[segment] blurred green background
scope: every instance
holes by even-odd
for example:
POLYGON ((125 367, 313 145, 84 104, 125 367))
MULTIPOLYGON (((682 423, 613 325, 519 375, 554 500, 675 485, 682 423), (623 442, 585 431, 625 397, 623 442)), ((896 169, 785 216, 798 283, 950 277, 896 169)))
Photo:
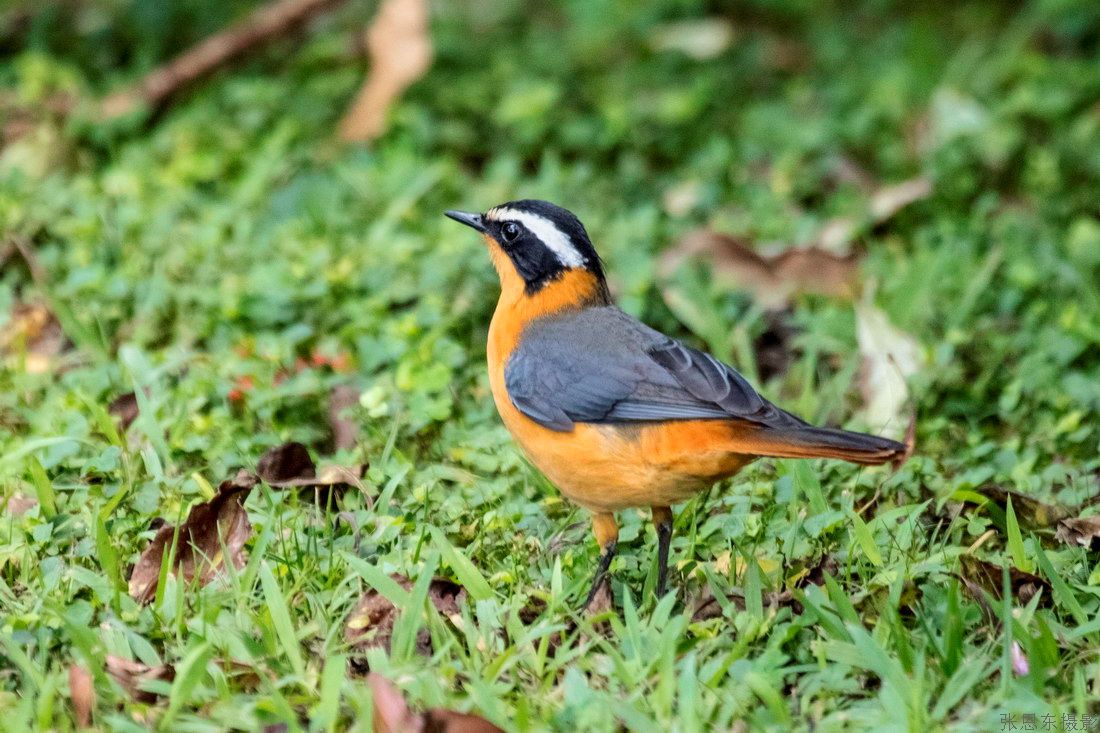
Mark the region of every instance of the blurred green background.
MULTIPOLYGON (((370 145, 340 143, 336 127, 369 68, 361 39, 377 5, 349 1, 174 96, 166 106, 104 121, 96 102, 254 10, 258 2, 73 0, 7 3, 0 12, 0 237, 0 500, 36 496, 39 506, 0 517, 0 704, 17 727, 72 728, 65 672, 74 661, 93 670, 103 729, 254 730, 266 724, 368 729, 369 692, 343 665, 343 623, 364 586, 353 559, 413 577, 431 561, 429 524, 440 528, 495 592, 465 606, 462 624, 431 623, 436 655, 370 652, 370 667, 399 680, 413 704, 471 708, 514 730, 893 729, 1000 730, 1001 714, 1100 715, 1100 557, 1025 506, 1002 505, 1005 489, 1088 517, 1100 467, 1100 4, 1086 0, 1026 2, 436 2, 431 5, 432 66, 389 110, 387 131, 370 145), (510 444, 488 396, 483 349, 497 281, 478 239, 440 214, 528 197, 550 199, 578 213, 606 261, 613 290, 625 310, 736 365, 772 399, 812 420, 875 430, 863 411, 856 310, 850 298, 800 294, 776 312, 696 264, 660 273, 659 260, 687 231, 710 226, 765 254, 813 244, 828 224, 850 219, 864 296, 919 352, 909 385, 919 451, 897 474, 818 462, 806 473, 785 462, 762 462, 677 515, 677 599, 653 607, 650 530, 642 514, 627 513, 615 571, 621 613, 606 636, 573 628, 551 649, 597 559, 580 511, 566 505, 510 444), (176 518, 226 477, 282 440, 299 440, 330 460, 370 462, 363 488, 341 498, 342 522, 289 493, 259 488, 247 503, 256 535, 249 550, 273 569, 304 664, 296 664, 254 566, 231 586, 173 587, 161 603, 142 608, 125 594, 126 570, 147 543, 152 517, 176 518), (158 707, 133 702, 101 673, 106 653, 194 670, 158 707), (963 554, 1038 574, 1038 595, 1001 597, 997 574, 988 603, 964 592, 963 554), (356 390, 357 446, 334 449, 327 399, 338 384, 356 390), (878 223, 868 205, 876 189, 920 177, 931 193, 878 223), (136 390, 142 414, 119 440, 103 427, 110 400, 136 390), (693 617, 694 598, 742 592, 711 620, 693 617), (765 602, 784 589, 806 594, 798 604, 765 602), (258 684, 227 671, 231 662, 256 673, 258 684)), ((443 552, 440 572, 464 582, 469 569, 443 552)))

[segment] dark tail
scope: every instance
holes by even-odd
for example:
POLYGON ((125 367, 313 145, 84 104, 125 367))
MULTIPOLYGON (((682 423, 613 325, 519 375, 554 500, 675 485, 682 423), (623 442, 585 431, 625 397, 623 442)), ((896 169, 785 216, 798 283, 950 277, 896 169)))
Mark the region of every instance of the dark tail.
POLYGON ((907 454, 907 446, 896 441, 871 435, 837 429, 801 426, 781 429, 769 428, 757 429, 737 442, 746 438, 750 441, 753 455, 787 458, 833 458, 864 465, 877 465, 902 459, 907 454))

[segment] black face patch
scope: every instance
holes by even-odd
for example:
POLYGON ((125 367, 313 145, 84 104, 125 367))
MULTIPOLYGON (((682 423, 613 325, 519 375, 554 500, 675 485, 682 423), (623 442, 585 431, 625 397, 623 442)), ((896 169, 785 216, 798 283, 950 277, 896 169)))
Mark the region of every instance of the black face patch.
POLYGON ((569 211, 546 201, 532 200, 519 200, 495 206, 485 217, 486 232, 495 239, 512 261, 519 275, 525 281, 527 293, 536 292, 549 282, 560 277, 567 269, 580 268, 590 271, 603 281, 601 261, 579 219, 569 211), (565 241, 546 242, 520 218, 493 220, 493 213, 508 210, 539 217, 557 232, 545 234, 556 238, 558 232, 565 241))

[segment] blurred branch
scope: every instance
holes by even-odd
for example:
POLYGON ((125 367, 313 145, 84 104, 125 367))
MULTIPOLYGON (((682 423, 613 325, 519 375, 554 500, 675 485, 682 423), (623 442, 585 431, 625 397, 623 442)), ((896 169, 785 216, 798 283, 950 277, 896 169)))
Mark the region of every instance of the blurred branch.
POLYGON ((388 110, 405 89, 426 73, 432 63, 433 49, 428 27, 429 13, 426 0, 384 0, 365 35, 366 44, 371 60, 371 71, 339 124, 339 137, 346 142, 365 142, 377 139, 385 130, 388 110))
POLYGON ((152 108, 160 107, 177 91, 210 74, 253 49, 284 35, 319 14, 340 4, 344 0, 277 0, 258 9, 232 27, 206 39, 166 64, 153 70, 135 85, 110 95, 102 101, 100 110, 103 117, 109 119, 125 115, 144 104, 152 108))

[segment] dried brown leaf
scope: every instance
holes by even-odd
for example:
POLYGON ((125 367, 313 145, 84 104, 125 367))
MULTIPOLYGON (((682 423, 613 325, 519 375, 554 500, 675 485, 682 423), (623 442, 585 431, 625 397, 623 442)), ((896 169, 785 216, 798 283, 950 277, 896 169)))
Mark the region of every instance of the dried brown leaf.
POLYGON ((870 297, 865 297, 856 307, 857 339, 861 356, 861 366, 859 384, 864 403, 863 413, 866 421, 877 430, 893 430, 896 435, 903 430, 906 405, 909 401, 908 379, 917 373, 925 362, 921 346, 914 337, 893 325, 884 312, 872 303, 870 297))
MULTIPOLYGON (((873 227, 884 223, 906 207, 929 196, 932 191, 931 180, 922 176, 899 183, 878 188, 871 195, 868 202, 868 210, 866 218, 873 227)), ((833 252, 845 252, 859 229, 862 220, 848 216, 841 216, 828 220, 819 232, 816 242, 818 246, 833 252)))
MULTIPOLYGON (((970 555, 961 555, 959 575, 968 591, 977 600, 986 607, 988 603, 979 591, 984 591, 997 600, 1002 600, 1002 567, 970 555)), ((1051 589, 1049 584, 1045 579, 1014 567, 1009 567, 1011 593, 1022 604, 1027 604, 1038 591, 1043 590, 1045 600, 1049 602, 1051 589)))
POLYGON ((92 674, 81 665, 73 664, 68 671, 68 678, 71 698, 74 714, 78 727, 83 728, 91 727, 92 715, 96 702, 96 698, 92 674))
MULTIPOLYGON (((695 601, 692 621, 696 622, 723 617, 722 606, 714 596, 708 585, 695 601)), ((789 590, 769 591, 763 594, 763 604, 770 614, 782 607, 794 607, 798 605, 794 598, 794 594, 789 590)), ((726 599, 740 610, 744 610, 746 606, 743 590, 735 587, 730 589, 730 594, 726 599)))
POLYGON ((1066 544, 1080 546, 1090 549, 1096 549, 1100 542, 1100 515, 1094 515, 1089 517, 1079 518, 1066 518, 1059 520, 1055 537, 1066 544))
POLYGON ((355 448, 358 442, 359 425, 345 414, 347 410, 358 404, 359 398, 359 390, 350 385, 339 385, 334 388, 330 395, 328 416, 333 438, 333 444, 334 450, 349 450, 355 448))
POLYGON ((289 442, 270 449, 262 455, 257 465, 256 474, 264 481, 275 488, 291 485, 304 485, 300 483, 290 483, 316 478, 316 469, 308 450, 303 444, 296 442, 289 442))
POLYGON ((8 498, 4 506, 7 514, 14 517, 20 517, 39 503, 36 498, 20 494, 15 494, 8 498))
POLYGON ((1014 512, 1022 526, 1032 529, 1046 528, 1070 517, 1072 513, 1070 509, 1057 505, 1045 503, 1021 493, 1005 489, 999 486, 989 485, 980 487, 976 490, 996 503, 1006 511, 1009 498, 1011 498, 1014 512))
POLYGON ((410 85, 426 73, 431 63, 433 53, 428 24, 428 9, 426 0, 384 0, 366 34, 366 42, 371 61, 371 69, 365 82, 340 123, 339 129, 341 138, 347 142, 368 142, 381 136, 385 132, 387 114, 391 106, 410 85))
POLYGON ((338 490, 351 486, 358 486, 367 467, 364 463, 350 466, 328 465, 318 471, 311 458, 308 449, 300 443, 292 442, 277 446, 267 451, 258 462, 257 471, 258 477, 274 488, 296 488, 316 491, 318 503, 327 504, 328 490, 338 490))
MULTIPOLYGON (((364 593, 345 623, 345 641, 354 649, 362 652, 370 648, 379 647, 389 650, 394 626, 399 611, 388 599, 376 590, 370 589, 364 593)), ((457 616, 466 600, 467 593, 463 587, 446 579, 434 578, 429 585, 428 599, 440 614, 449 618, 457 616)), ((431 638, 428 629, 422 628, 418 633, 416 641, 417 651, 427 657, 432 653, 431 638)), ((404 576, 395 574, 390 577, 406 590, 412 590, 413 582, 404 576)))
MULTIPOLYGON (((658 267, 660 273, 667 280, 685 260, 703 261, 709 264, 716 279, 732 289, 745 291, 766 310, 781 310, 787 307, 794 296, 801 294, 819 294, 833 297, 852 298, 859 292, 859 255, 839 256, 819 248, 791 249, 772 257, 763 256, 750 248, 744 240, 703 228, 684 235, 675 245, 661 256, 658 267)), ((669 288, 673 285, 666 285, 666 300, 669 288)))
POLYGON ((735 40, 736 35, 734 27, 727 19, 719 17, 708 17, 662 24, 656 28, 650 38, 650 45, 654 50, 679 52, 693 59, 701 61, 717 57, 727 50, 735 40))
MULTIPOLYGON (((239 569, 244 563, 244 545, 251 535, 252 528, 243 505, 244 500, 256 483, 255 477, 242 470, 234 479, 222 482, 215 497, 209 501, 193 506, 179 530, 179 539, 173 563, 173 572, 188 582, 196 578, 204 585, 219 575, 224 568, 223 543, 232 563, 239 569)), ((129 593, 142 603, 151 602, 155 596, 163 554, 170 550, 175 529, 171 524, 165 524, 160 528, 135 565, 129 583, 129 593)))
POLYGON ((129 392, 116 397, 108 406, 108 413, 116 418, 119 423, 119 430, 124 433, 139 415, 139 405, 134 392, 129 392))
POLYGON ((149 704, 157 703, 161 696, 145 689, 149 681, 159 681, 172 682, 175 677, 175 670, 173 666, 167 664, 151 667, 145 664, 109 654, 106 658, 106 669, 108 673, 131 698, 138 702, 149 704))
POLYGON ((504 733, 501 729, 480 716, 439 708, 429 709, 422 713, 417 713, 410 709, 399 689, 387 679, 376 673, 370 673, 368 678, 373 700, 373 733, 420 733, 426 731, 442 733, 504 733))
POLYGON ((8 355, 19 354, 24 355, 24 367, 27 373, 38 374, 48 372, 56 359, 64 350, 67 342, 58 320, 42 302, 16 304, 7 323, 0 328, 0 352, 8 355))

